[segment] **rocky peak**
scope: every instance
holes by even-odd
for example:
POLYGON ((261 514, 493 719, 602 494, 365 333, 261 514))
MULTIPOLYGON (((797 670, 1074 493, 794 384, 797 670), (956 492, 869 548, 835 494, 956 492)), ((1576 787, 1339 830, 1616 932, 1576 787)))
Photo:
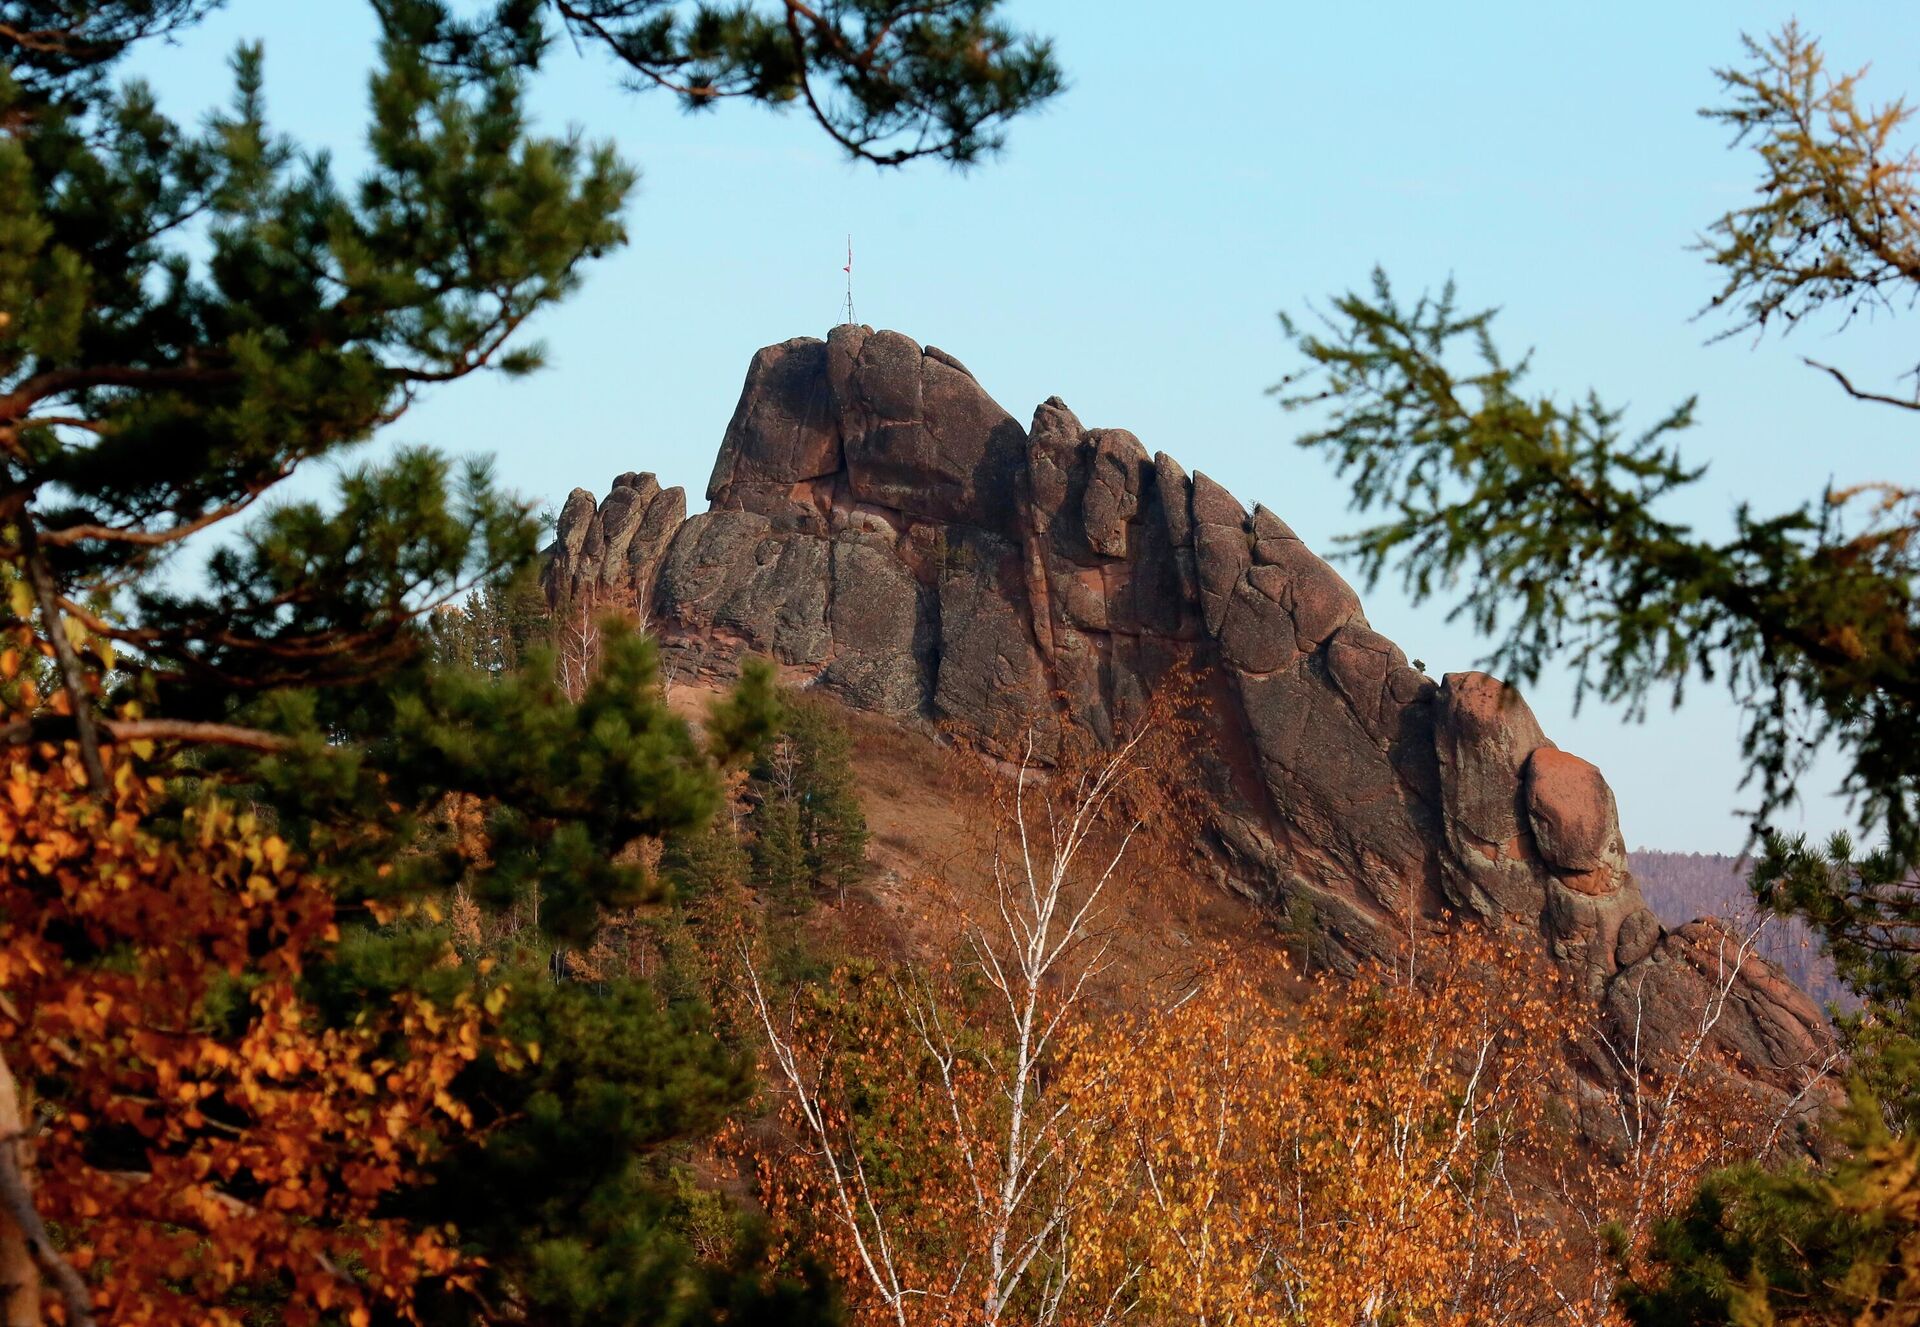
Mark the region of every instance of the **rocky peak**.
POLYGON ((617 477, 605 501, 597 504, 591 491, 577 488, 570 493, 557 519, 555 543, 547 550, 542 582, 550 604, 566 601, 640 604, 650 594, 662 555, 686 517, 685 493, 678 487, 663 490, 653 474, 628 472, 617 477))
MULTIPOLYGON (((1612 793, 1597 768, 1554 747, 1515 690, 1480 672, 1429 679, 1368 624, 1355 591, 1273 512, 1240 500, 1122 429, 1087 428, 1058 397, 1041 404, 1024 430, 953 356, 894 332, 845 326, 761 349, 753 358, 706 491, 711 510, 686 519, 684 494, 645 475, 621 475, 603 503, 577 489, 564 506, 546 570, 548 593, 637 609, 681 665, 725 676, 749 652, 774 656, 790 676, 870 711, 959 725, 984 743, 1011 746, 1036 725, 1043 755, 1065 722, 1110 738, 1176 666, 1200 674, 1211 730, 1200 759, 1209 786, 1211 867, 1222 884, 1267 905, 1307 904, 1335 950, 1349 961, 1390 950, 1411 907, 1432 926, 1458 915, 1531 930, 1586 993, 1672 1040, 1717 951, 1698 924, 1669 934, 1645 906, 1627 863, 1612 793)), ((1755 958, 1715 1033, 1757 1076, 1783 1085, 1823 1050, 1824 1021, 1808 1000, 1755 958)))

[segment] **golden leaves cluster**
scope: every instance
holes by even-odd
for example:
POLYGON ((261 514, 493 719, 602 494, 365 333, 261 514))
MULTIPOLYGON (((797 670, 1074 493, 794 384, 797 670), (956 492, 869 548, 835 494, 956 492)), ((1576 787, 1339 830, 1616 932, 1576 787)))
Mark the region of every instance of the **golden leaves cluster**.
MULTIPOLYGON (((1703 1171, 1736 1158, 1739 1130, 1705 1084, 1670 1094, 1657 1070, 1619 1084, 1582 1076, 1594 1015, 1528 941, 1464 929, 1347 976, 1289 984, 1272 955, 1224 956, 1163 1008, 1073 1010, 1058 1053, 1039 1078, 1043 1116, 1059 1112, 1060 1161, 1035 1214, 1067 1209, 1072 1216, 1043 1256, 1070 1270, 1061 1302, 1012 1304, 1005 1319, 1027 1323, 1283 1324, 1310 1327, 1380 1322, 1503 1324, 1617 1321, 1613 1290, 1650 1226, 1683 1205, 1703 1171), (1633 1137, 1615 1137, 1608 1123, 1625 1103, 1638 1112, 1633 1137)), ((787 1101, 787 1128, 746 1139, 774 1231, 787 1250, 825 1259, 839 1273, 855 1323, 957 1324, 978 1319, 980 1270, 992 1232, 972 1179, 999 1172, 1007 1106, 992 1019, 976 1016, 962 972, 944 979, 845 971, 797 998, 792 1031, 829 1121, 845 1186, 860 1194, 859 1227, 870 1256, 882 1235, 900 1285, 922 1288, 893 1305, 875 1291, 825 1162, 787 1101), (922 1034, 928 1010, 938 1010, 946 1041, 922 1034), (944 1076, 932 1047, 960 1048, 944 1076)))
POLYGON ((381 1213, 381 1201, 411 1179, 443 1138, 472 1124, 449 1085, 487 1040, 489 1013, 463 997, 446 1006, 411 997, 331 1027, 302 993, 301 976, 338 941, 332 900, 324 884, 256 816, 216 799, 189 810, 162 833, 151 812, 162 786, 125 746, 105 749, 112 796, 94 799, 73 748, 39 743, 0 752, 0 1053, 15 1077, 38 1094, 28 1146, 37 1210, 64 1238, 67 1256, 117 1323, 244 1322, 238 1303, 263 1297, 289 1327, 331 1319, 363 1324, 381 1301, 406 1319, 411 1291, 423 1278, 461 1279, 461 1258, 448 1231, 412 1228, 381 1213))
POLYGON ((1541 1131, 1565 1061, 1565 1010, 1537 961, 1503 943, 1470 931, 1418 951, 1433 972, 1372 966, 1346 982, 1321 978, 1296 1008, 1282 1007, 1246 965, 1230 960, 1208 975, 1191 997, 1165 1013, 1121 1017, 1121 1027, 1085 1028, 1063 1071, 1080 1109, 1103 1122, 1100 1184, 1117 1195, 1108 1214, 1084 1226, 1092 1281, 1117 1284, 1130 1278, 1148 1320, 1165 1323, 1316 1324, 1392 1321, 1451 1323, 1525 1320, 1544 1291, 1539 1278, 1560 1251, 1541 1246, 1535 1270, 1519 1268, 1509 1242, 1516 1215, 1506 1198, 1510 1170, 1541 1131))

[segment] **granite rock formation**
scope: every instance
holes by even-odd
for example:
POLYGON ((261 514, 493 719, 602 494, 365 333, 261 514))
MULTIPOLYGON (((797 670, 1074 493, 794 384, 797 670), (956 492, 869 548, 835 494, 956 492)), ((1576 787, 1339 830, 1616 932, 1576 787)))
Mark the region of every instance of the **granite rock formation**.
MULTIPOLYGON (((1553 746, 1515 691, 1481 672, 1428 678, 1368 624, 1355 591, 1272 511, 1240 500, 1122 429, 1087 428, 1055 397, 1023 429, 954 357, 895 332, 843 325, 824 340, 800 337, 756 353, 708 485, 709 511, 684 519, 685 496, 645 475, 621 475, 603 503, 576 489, 564 506, 546 569, 548 594, 636 608, 682 667, 726 675, 747 652, 773 655, 791 675, 872 712, 954 724, 991 746, 1034 739, 1043 756, 1066 722, 1106 739, 1138 715, 1159 682, 1178 665, 1198 678, 1213 730, 1200 758, 1212 808, 1210 861, 1221 883, 1265 904, 1306 904, 1344 962, 1390 950, 1410 908, 1431 923, 1460 915, 1532 930, 1586 996, 1677 1044, 1723 953, 1703 923, 1669 932, 1645 906, 1629 868, 1611 792, 1597 768, 1553 746)), ((1748 959, 1714 1037, 1757 1077, 1783 1086, 1823 1052, 1825 1023, 1810 1001, 1758 959, 1748 959)))

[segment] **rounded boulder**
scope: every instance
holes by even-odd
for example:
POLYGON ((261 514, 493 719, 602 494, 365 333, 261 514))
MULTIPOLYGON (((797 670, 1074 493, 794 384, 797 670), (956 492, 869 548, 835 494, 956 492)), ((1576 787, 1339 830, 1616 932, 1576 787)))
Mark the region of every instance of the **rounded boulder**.
POLYGON ((1618 831, 1616 804, 1610 788, 1598 769, 1586 760, 1551 747, 1541 747, 1532 753, 1526 765, 1526 806, 1540 853, 1552 866, 1567 872, 1591 872, 1608 863, 1618 831))

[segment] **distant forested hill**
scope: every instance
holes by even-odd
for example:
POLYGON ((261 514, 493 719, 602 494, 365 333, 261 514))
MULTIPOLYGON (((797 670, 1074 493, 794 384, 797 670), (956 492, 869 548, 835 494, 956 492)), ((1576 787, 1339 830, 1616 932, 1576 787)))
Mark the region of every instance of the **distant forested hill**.
MULTIPOLYGON (((1683 853, 1642 850, 1629 853, 1630 868, 1638 878, 1646 903, 1670 928, 1705 915, 1745 920, 1753 915, 1753 903, 1745 883, 1750 863, 1747 858, 1719 854, 1683 853)), ((1834 1003, 1849 1009, 1853 1004, 1820 949, 1818 940, 1801 920, 1786 921, 1775 918, 1757 947, 1821 1004, 1834 1003)))

